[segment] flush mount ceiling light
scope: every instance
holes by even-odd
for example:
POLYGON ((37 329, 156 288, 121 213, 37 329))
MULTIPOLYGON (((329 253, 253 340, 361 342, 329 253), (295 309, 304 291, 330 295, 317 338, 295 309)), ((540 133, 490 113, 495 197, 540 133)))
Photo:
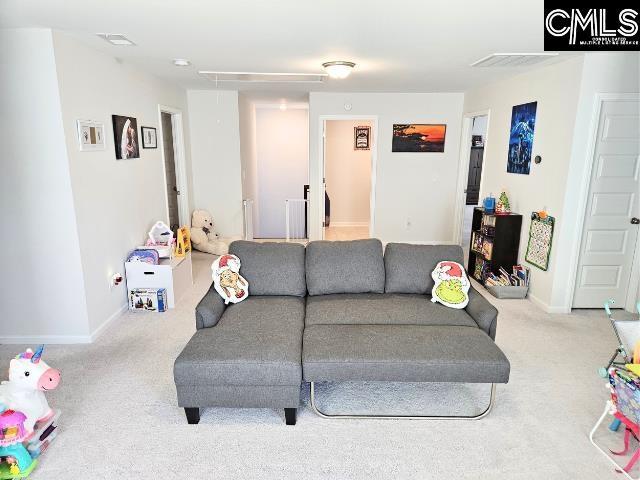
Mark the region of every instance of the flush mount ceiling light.
POLYGON ((174 59, 173 62, 174 65, 178 67, 185 67, 190 65, 192 63, 188 60, 184 59, 174 59))
POLYGON ((482 58, 470 65, 473 67, 520 67, 527 66, 541 62, 553 57, 558 56, 558 53, 495 53, 482 58))
POLYGON ((336 79, 343 79, 349 76, 352 70, 356 64, 352 62, 346 61, 333 61, 329 62, 326 62, 322 64, 323 67, 330 77, 336 79))
POLYGON ((135 43, 130 40, 123 34, 99 33, 96 35, 114 45, 121 46, 135 46, 135 43))

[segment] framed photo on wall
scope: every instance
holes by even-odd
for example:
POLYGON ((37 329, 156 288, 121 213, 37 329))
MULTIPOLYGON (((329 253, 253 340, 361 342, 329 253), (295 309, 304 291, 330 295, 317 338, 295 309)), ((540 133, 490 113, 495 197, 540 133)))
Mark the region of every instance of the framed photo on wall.
POLYGON ((156 128, 151 127, 147 127, 141 126, 142 143, 142 147, 146 149, 153 149, 157 148, 157 135, 156 128))
POLYGON ((530 102, 530 103, 513 106, 510 129, 507 168, 507 172, 518 174, 530 174, 531 159, 536 119, 537 102, 530 102))
POLYGON ((371 126, 355 126, 354 129, 354 150, 370 150, 371 132, 371 126))
POLYGON ((116 159, 132 159, 139 158, 139 144, 137 132, 137 118, 117 115, 112 115, 112 119, 114 134, 114 139, 116 159))
POLYGON ((79 146, 80 151, 97 151, 105 149, 104 130, 104 124, 102 123, 89 120, 77 120, 77 126, 79 146))
POLYGON ((440 153, 444 152, 445 139, 446 135, 446 124, 393 124, 392 152, 423 152, 440 153))

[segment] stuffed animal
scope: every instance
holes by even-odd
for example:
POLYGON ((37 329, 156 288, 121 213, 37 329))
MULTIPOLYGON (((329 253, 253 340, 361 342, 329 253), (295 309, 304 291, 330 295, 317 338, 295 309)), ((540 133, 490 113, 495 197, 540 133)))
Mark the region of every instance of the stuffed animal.
POLYGON ((462 309, 466 307, 469 301, 468 292, 470 287, 470 283, 463 266, 456 262, 450 261, 443 261, 438 263, 432 273, 432 277, 434 281, 434 286, 432 292, 432 302, 438 302, 448 307, 458 309, 462 309))
POLYGON ((247 298, 249 294, 247 281, 239 274, 241 264, 238 256, 226 254, 222 256, 214 261, 212 265, 212 276, 214 283, 214 288, 221 296, 225 300, 225 304, 232 303, 237 303, 247 298))
POLYGON ((218 234, 213 231, 214 225, 212 216, 207 210, 194 210, 192 217, 191 238, 191 243, 194 248, 200 251, 217 255, 224 255, 228 253, 228 242, 219 238, 218 234))
POLYGON ((10 361, 9 376, 9 381, 5 381, 0 384, 0 402, 10 409, 22 412, 26 417, 24 427, 28 436, 33 433, 34 426, 37 421, 44 420, 53 415, 53 411, 49 406, 45 396, 45 392, 56 388, 60 381, 61 375, 59 371, 50 367, 41 359, 44 345, 40 345, 35 354, 30 348, 10 361))

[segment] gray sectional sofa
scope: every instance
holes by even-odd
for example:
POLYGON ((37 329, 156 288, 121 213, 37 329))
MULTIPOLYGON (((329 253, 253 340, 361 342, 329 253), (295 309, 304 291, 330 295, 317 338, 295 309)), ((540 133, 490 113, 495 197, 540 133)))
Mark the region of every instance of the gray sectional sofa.
POLYGON ((467 309, 455 310, 431 302, 432 271, 438 261, 453 260, 462 263, 462 249, 457 246, 436 246, 389 243, 384 251, 379 239, 342 242, 313 241, 306 248, 300 244, 238 241, 231 243, 230 252, 241 259, 241 274, 248 280, 250 296, 238 304, 226 306, 212 287, 196 308, 196 332, 175 362, 174 375, 179 406, 184 407, 189 423, 198 423, 201 407, 256 407, 284 409, 286 424, 295 424, 302 381, 310 382, 312 408, 323 417, 315 402, 315 383, 349 381, 454 382, 491 384, 491 398, 487 408, 481 415, 455 418, 479 418, 487 414, 493 401, 496 383, 507 383, 510 369, 509 361, 495 343, 497 310, 472 287, 467 309))

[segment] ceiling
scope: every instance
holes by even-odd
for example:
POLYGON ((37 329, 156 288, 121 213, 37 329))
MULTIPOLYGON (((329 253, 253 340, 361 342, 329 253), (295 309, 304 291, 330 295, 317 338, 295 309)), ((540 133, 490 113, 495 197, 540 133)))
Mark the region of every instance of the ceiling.
MULTIPOLYGON (((321 63, 332 60, 349 60, 357 63, 354 73, 345 80, 328 80, 322 84, 254 84, 220 83, 218 88, 278 92, 336 91, 405 92, 461 91, 536 67, 471 68, 469 64, 491 53, 543 52, 543 1, 515 2, 511 0, 453 0, 434 2, 419 0, 392 1, 388 0, 349 1, 345 0, 276 0, 272 1, 246 0, 112 0, 108 2, 88 0, 0 0, 0 27, 50 27, 66 33, 91 46, 187 88, 217 88, 214 83, 199 76, 197 70, 315 73, 322 72, 321 63), (95 36, 98 32, 123 33, 137 45, 132 47, 114 46, 95 36), (192 66, 179 68, 172 65, 173 58, 186 58, 192 62, 192 66)), ((547 62, 563 60, 562 56, 547 62)))

